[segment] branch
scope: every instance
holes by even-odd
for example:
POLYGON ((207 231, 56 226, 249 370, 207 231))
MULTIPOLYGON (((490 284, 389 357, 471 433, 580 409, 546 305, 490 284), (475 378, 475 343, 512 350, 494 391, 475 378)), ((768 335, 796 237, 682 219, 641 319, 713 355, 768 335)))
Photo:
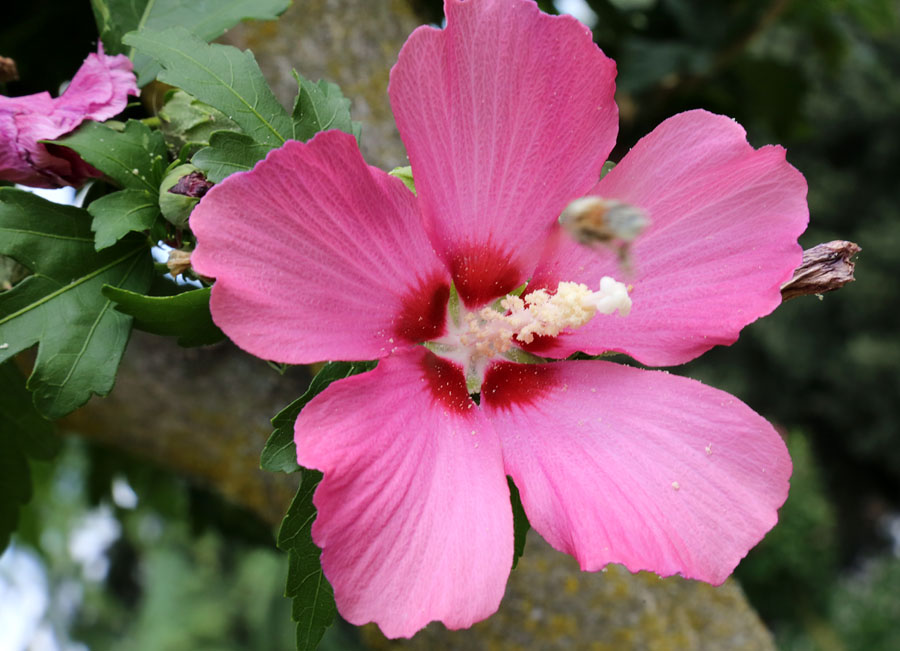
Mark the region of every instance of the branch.
POLYGON ((786 301, 804 295, 814 294, 819 295, 839 289, 846 284, 855 280, 854 274, 855 262, 850 259, 862 250, 853 242, 836 240, 821 244, 804 251, 802 264, 794 271, 793 278, 781 286, 782 300, 786 301))

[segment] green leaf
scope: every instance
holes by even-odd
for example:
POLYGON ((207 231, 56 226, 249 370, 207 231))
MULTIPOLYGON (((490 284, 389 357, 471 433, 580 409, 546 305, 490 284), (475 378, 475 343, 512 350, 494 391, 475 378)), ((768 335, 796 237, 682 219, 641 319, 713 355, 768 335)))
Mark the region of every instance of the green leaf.
POLYGON ((603 165, 601 169, 600 175, 600 179, 606 176, 616 165, 616 163, 608 159, 603 165))
POLYGON ((338 129, 355 136, 359 142, 361 128, 360 124, 350 119, 350 100, 345 98, 337 85, 324 80, 314 83, 300 76, 297 72, 292 71, 298 84, 298 94, 295 100, 292 116, 294 126, 293 137, 298 140, 306 141, 322 130, 338 129))
POLYGON ((137 29, 148 4, 153 4, 153 0, 90 0, 100 36, 107 54, 120 54, 125 53, 126 49, 121 40, 124 33, 137 29))
POLYGON ((203 149, 196 153, 191 161, 195 166, 204 171, 208 179, 215 183, 219 183, 232 173, 250 170, 259 160, 263 159, 271 148, 266 145, 257 143, 251 138, 245 134, 228 131, 219 131, 212 134, 210 138, 210 146, 203 149))
POLYGON ((150 296, 106 285, 102 290, 103 295, 115 302, 117 311, 134 317, 134 327, 154 334, 178 337, 178 344, 186 347, 212 344, 222 340, 225 336, 212 320, 209 308, 210 288, 192 290, 169 296, 150 296))
POLYGON ((296 460, 296 451, 294 443, 294 423, 305 405, 334 381, 371 370, 377 365, 373 360, 364 362, 328 362, 312 380, 306 392, 299 398, 280 411, 271 421, 274 428, 262 452, 260 465, 262 469, 272 472, 294 472, 301 469, 296 460))
POLYGON ((521 501, 519 492, 511 477, 507 477, 510 492, 514 523, 514 553, 512 563, 512 568, 515 569, 519 560, 524 552, 527 534, 530 529, 530 524, 521 501))
POLYGON ((278 547, 288 553, 289 565, 285 596, 292 598, 292 618, 297 624, 296 646, 298 650, 303 651, 315 649, 327 629, 335 619, 336 611, 332 588, 324 576, 320 563, 321 550, 312 542, 311 527, 317 513, 312 502, 313 493, 323 475, 318 471, 303 469, 301 486, 292 502, 279 530, 277 542, 278 547))
POLYGON ((414 194, 416 194, 415 186, 411 166, 406 166, 404 167, 398 167, 391 170, 389 174, 398 178, 401 179, 408 189, 414 194))
MULTIPOLYGON (((145 29, 158 31, 175 26, 181 26, 205 41, 210 41, 222 35, 224 31, 245 19, 274 20, 290 5, 290 0, 91 0, 97 26, 106 49, 109 54, 127 53, 121 38, 126 32, 145 29)), ((133 59, 140 86, 152 81, 160 68, 148 57, 133 51, 128 53, 133 59)))
POLYGON ((144 291, 151 282, 152 263, 146 238, 130 237, 112 247, 96 252, 90 226, 90 215, 82 209, 54 204, 33 194, 9 188, 0 188, 0 253, 11 256, 34 273, 0 296, 0 363, 37 343, 39 347, 34 370, 27 383, 39 412, 49 419, 59 418, 85 403, 93 393, 105 396, 110 390, 131 328, 131 318, 112 309, 112 303, 101 294, 101 287, 106 284, 137 291, 144 291))
POLYGON ((229 46, 206 43, 183 28, 171 28, 160 32, 146 31, 128 33, 123 41, 157 60, 165 70, 159 76, 159 80, 182 89, 202 102, 216 108, 236 123, 257 142, 277 147, 293 136, 293 125, 284 108, 280 105, 266 82, 252 53, 229 46))
POLYGON ((87 210, 94 217, 90 228, 95 234, 95 247, 98 251, 114 244, 129 232, 148 230, 160 214, 157 196, 145 190, 127 189, 104 196, 90 203, 87 210))
POLYGON ((217 131, 228 130, 239 131, 238 125, 229 119, 220 111, 201 102, 182 90, 175 90, 167 93, 165 104, 159 112, 160 128, 169 144, 176 151, 180 150, 186 145, 192 145, 194 152, 201 147, 209 145, 210 137, 217 131))
POLYGON ((156 194, 168 163, 166 146, 162 134, 151 129, 139 121, 129 120, 121 132, 96 122, 87 122, 73 133, 53 143, 73 150, 82 158, 124 188, 147 191, 156 194))
POLYGON ((0 554, 5 549, 17 525, 19 508, 31 498, 31 482, 29 465, 26 457, 44 460, 51 458, 59 449, 59 439, 54 436, 52 424, 40 416, 35 409, 25 385, 25 380, 11 359, 0 366, 0 385, 3 389, 0 393, 0 554))

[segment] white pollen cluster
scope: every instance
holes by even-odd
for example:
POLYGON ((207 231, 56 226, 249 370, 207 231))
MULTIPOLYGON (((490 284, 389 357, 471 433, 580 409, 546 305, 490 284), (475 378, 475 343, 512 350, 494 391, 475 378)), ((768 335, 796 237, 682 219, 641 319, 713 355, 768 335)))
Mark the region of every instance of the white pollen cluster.
POLYGON ((501 300, 500 306, 507 312, 500 312, 491 307, 484 308, 477 313, 466 314, 467 332, 460 337, 461 343, 472 348, 476 355, 490 358, 505 353, 513 344, 513 338, 523 343, 531 343, 536 335, 557 336, 565 328, 577 328, 587 323, 598 313, 609 315, 617 311, 622 316, 627 316, 631 308, 631 300, 625 285, 609 277, 602 277, 599 291, 593 291, 584 284, 569 282, 560 282, 554 294, 542 289, 528 294, 523 298, 510 295, 501 300))

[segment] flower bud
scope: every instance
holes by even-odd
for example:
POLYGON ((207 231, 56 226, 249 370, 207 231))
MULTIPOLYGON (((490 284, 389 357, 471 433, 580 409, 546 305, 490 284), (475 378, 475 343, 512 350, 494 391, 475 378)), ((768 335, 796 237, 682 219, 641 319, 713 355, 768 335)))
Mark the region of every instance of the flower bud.
POLYGON ((167 174, 160 185, 159 196, 160 209, 165 219, 174 225, 179 227, 186 224, 193 208, 211 185, 197 168, 189 164, 184 164, 176 167, 167 174))

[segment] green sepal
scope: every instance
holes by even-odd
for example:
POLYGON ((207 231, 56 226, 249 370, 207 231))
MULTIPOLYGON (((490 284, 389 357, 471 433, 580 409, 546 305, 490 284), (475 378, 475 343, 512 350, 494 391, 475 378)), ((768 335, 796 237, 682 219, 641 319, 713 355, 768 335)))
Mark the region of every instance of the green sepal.
POLYGON ((503 354, 503 357, 515 363, 528 364, 538 364, 547 363, 546 359, 528 352, 516 346, 513 346, 503 354))
POLYGON ((600 179, 606 176, 616 165, 616 163, 608 159, 603 165, 600 172, 600 179))
POLYGON ((312 380, 306 392, 274 416, 271 421, 274 430, 271 434, 261 454, 260 467, 266 471, 292 473, 301 469, 297 462, 296 449, 294 443, 294 424, 299 414, 305 405, 334 381, 371 370, 376 366, 376 361, 354 362, 342 362, 328 362, 312 380))
POLYGON ((312 541, 311 528, 317 514, 312 499, 315 490, 323 475, 315 470, 302 469, 302 481, 297 493, 291 504, 278 533, 277 544, 280 549, 288 553, 289 566, 285 592, 285 596, 292 599, 292 619, 297 623, 296 644, 298 651, 311 651, 315 649, 329 626, 333 623, 337 613, 332 588, 324 576, 320 562, 321 551, 312 541))
POLYGON ((510 295, 520 297, 524 292, 528 285, 527 281, 514 289, 507 294, 510 295))
POLYGON ((530 524, 521 501, 519 492, 511 477, 507 476, 510 493, 513 516, 514 536, 514 552, 512 562, 512 569, 516 568, 519 560, 524 552, 527 534, 530 529, 530 524))
POLYGON ((208 345, 219 342, 225 338, 224 334, 212 321, 209 306, 211 288, 196 289, 168 296, 150 296, 106 285, 102 289, 102 294, 115 303, 115 310, 134 317, 134 327, 153 334, 177 337, 178 344, 185 347, 208 345))
POLYGON ((453 324, 457 329, 460 325, 460 298, 454 283, 451 282, 450 286, 447 310, 453 324))
POLYGON ((491 308, 499 312, 505 313, 507 309, 502 306, 502 302, 509 296, 513 296, 520 297, 524 292, 529 282, 526 281, 505 295, 497 299, 491 304, 491 308))
POLYGON ((413 178, 411 166, 407 166, 403 167, 399 167, 395 168, 389 172, 389 175, 399 178, 410 191, 414 194, 416 194, 414 179, 413 178))

